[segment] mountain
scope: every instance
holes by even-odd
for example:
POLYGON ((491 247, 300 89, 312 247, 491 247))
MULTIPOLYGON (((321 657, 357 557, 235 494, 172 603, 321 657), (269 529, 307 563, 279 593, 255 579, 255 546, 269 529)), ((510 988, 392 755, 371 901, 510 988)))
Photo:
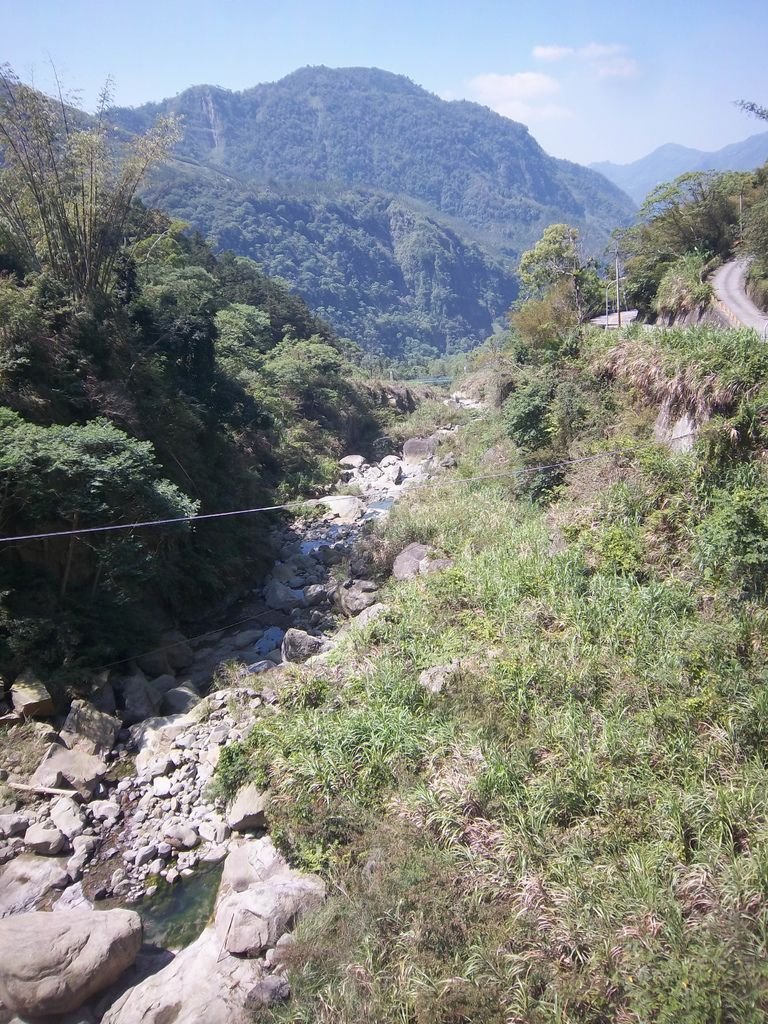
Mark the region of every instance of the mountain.
POLYGON ((713 152, 707 152, 670 143, 660 147, 641 159, 628 164, 617 164, 607 161, 590 164, 592 169, 602 174, 634 199, 638 204, 642 203, 649 192, 658 185, 671 180, 683 173, 704 170, 727 171, 748 171, 764 163, 768 158, 768 131, 754 135, 740 142, 731 144, 713 152))
POLYGON ((441 350, 466 347, 483 339, 502 316, 516 292, 513 274, 516 258, 539 237, 545 225, 564 220, 579 227, 589 249, 600 251, 616 225, 628 223, 634 208, 628 197, 594 171, 548 156, 523 126, 474 103, 442 100, 403 77, 373 68, 303 68, 281 80, 241 92, 200 85, 160 103, 112 111, 118 126, 129 132, 146 129, 156 116, 173 112, 183 117, 184 133, 174 165, 157 179, 149 196, 174 214, 182 215, 212 239, 260 262, 270 274, 280 274, 312 304, 322 308, 342 334, 356 337, 369 310, 375 314, 364 343, 383 352, 401 353, 410 340, 441 350))

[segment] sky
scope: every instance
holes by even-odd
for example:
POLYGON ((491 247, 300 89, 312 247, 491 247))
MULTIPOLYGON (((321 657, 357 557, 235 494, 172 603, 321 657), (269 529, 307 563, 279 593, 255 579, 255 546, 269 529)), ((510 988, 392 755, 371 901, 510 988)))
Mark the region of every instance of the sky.
POLYGON ((767 129, 765 124, 742 113, 733 102, 745 98, 768 106, 768 76, 765 72, 768 37, 768 0, 611 0, 506 0, 267 0, 4 0, 0 0, 0 63, 8 62, 23 79, 49 92, 53 84, 51 63, 68 89, 78 91, 82 106, 91 110, 107 77, 113 78, 115 103, 127 107, 172 96, 189 86, 204 83, 239 90, 280 78, 303 65, 373 66, 401 74, 446 99, 472 99, 525 124, 550 154, 584 163, 606 159, 625 164, 669 141, 710 151, 767 129))

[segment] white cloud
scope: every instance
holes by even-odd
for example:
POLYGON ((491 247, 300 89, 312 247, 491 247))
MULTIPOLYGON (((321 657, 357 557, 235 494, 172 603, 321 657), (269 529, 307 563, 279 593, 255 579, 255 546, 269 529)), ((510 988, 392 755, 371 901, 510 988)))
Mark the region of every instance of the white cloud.
POLYGON ((532 54, 535 59, 547 61, 556 61, 564 58, 573 55, 575 51, 572 47, 567 47, 556 45, 540 45, 533 48, 532 54))
POLYGON ((597 71, 598 76, 602 78, 610 77, 623 78, 628 78, 635 77, 639 71, 639 67, 638 63, 634 58, 628 57, 620 57, 608 61, 598 66, 597 71))
POLYGON ((467 83, 471 97, 506 117, 525 122, 557 118, 567 115, 568 111, 557 103, 551 102, 550 98, 558 94, 560 87, 559 82, 551 76, 538 72, 521 72, 513 74, 486 73, 476 76, 467 83))
POLYGON ((625 44, 615 43, 599 43, 594 41, 580 47, 573 47, 556 44, 533 46, 532 54, 535 59, 551 62, 571 58, 586 62, 599 78, 631 78, 639 73, 638 61, 628 55, 628 48, 625 44))
POLYGON ((580 48, 576 52, 579 57, 589 60, 597 60, 608 57, 612 57, 626 52, 627 48, 624 44, 603 44, 592 42, 580 48))

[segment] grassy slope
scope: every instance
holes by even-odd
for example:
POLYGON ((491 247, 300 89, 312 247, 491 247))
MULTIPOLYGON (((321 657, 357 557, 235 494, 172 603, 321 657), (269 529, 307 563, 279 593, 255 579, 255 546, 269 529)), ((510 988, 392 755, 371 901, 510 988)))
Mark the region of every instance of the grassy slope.
POLYGON ((493 445, 495 461, 541 456, 514 448, 508 438, 509 408, 464 428, 456 477, 421 490, 397 508, 376 548, 382 566, 409 540, 426 541, 456 560, 452 570, 389 587, 390 614, 347 640, 333 668, 297 670, 282 692, 282 708, 262 720, 246 743, 226 750, 219 782, 232 786, 247 775, 271 787, 274 832, 298 863, 326 872, 332 895, 324 911, 304 924, 292 954, 294 998, 275 1018, 293 1022, 659 1022, 763 1021, 768 1003, 768 859, 765 650, 768 628, 763 589, 766 523, 762 455, 766 404, 759 394, 767 357, 745 333, 675 332, 638 346, 636 360, 623 347, 607 355, 599 338, 583 356, 555 367, 558 377, 578 384, 589 411, 568 443, 572 456, 607 449, 621 453, 573 467, 547 509, 529 504, 513 480, 461 483, 461 478, 487 469, 480 454, 493 445), (649 440, 651 398, 683 401, 685 392, 701 411, 708 402, 717 414, 692 454, 672 456, 649 440), (417 684, 421 669, 461 658, 461 671, 438 696, 417 684))

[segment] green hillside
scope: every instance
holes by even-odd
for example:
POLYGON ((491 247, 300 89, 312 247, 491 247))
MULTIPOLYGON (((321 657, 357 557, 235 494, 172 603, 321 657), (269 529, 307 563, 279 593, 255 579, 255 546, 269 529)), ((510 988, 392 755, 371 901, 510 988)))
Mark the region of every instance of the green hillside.
POLYGON ((446 102, 403 77, 375 69, 304 68, 279 81, 239 93, 202 85, 161 103, 111 112, 124 131, 144 130, 159 113, 181 114, 185 130, 172 173, 152 188, 152 199, 172 212, 186 217, 218 244, 222 238, 238 252, 256 259, 325 310, 337 330, 375 349, 398 354, 406 350, 409 337, 443 351, 478 343, 502 316, 514 295, 513 269, 517 258, 549 223, 566 221, 579 227, 588 249, 600 251, 615 227, 627 223, 634 209, 629 198, 593 171, 547 156, 525 127, 472 102, 446 102), (352 305, 344 293, 348 284, 356 292, 352 305), (361 312, 375 314, 362 328, 361 312))

